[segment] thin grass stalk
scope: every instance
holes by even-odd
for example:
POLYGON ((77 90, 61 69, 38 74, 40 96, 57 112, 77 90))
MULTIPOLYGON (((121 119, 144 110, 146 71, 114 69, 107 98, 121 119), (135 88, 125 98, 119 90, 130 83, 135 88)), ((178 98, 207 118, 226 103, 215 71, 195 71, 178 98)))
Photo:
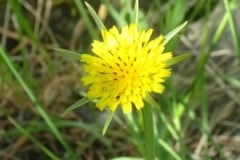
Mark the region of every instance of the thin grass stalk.
POLYGON ((43 107, 35 96, 30 88, 20 75, 7 55, 8 55, 0 45, 0 56, 6 64, 12 73, 23 88, 27 94, 28 96, 35 106, 40 114, 43 118, 51 130, 62 145, 66 150, 68 152, 69 156, 72 160, 76 159, 75 156, 75 155, 71 149, 65 141, 62 136, 58 129, 55 125, 54 123, 46 112, 43 108, 43 107))
POLYGON ((155 160, 155 148, 154 131, 153 118, 151 106, 147 104, 147 105, 144 106, 142 110, 144 125, 144 129, 146 145, 145 150, 145 159, 148 160, 155 160))

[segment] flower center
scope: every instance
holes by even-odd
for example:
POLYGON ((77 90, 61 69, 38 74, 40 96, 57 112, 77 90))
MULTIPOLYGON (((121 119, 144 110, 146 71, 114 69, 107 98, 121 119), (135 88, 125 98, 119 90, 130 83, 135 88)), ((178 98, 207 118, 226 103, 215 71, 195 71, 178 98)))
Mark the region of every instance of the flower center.
POLYGON ((114 79, 119 87, 118 90, 119 94, 131 94, 126 92, 131 92, 133 86, 136 86, 135 82, 136 83, 138 79, 138 75, 137 71, 132 64, 123 63, 125 64, 121 66, 116 66, 114 74, 116 76, 114 76, 115 78, 114 79))

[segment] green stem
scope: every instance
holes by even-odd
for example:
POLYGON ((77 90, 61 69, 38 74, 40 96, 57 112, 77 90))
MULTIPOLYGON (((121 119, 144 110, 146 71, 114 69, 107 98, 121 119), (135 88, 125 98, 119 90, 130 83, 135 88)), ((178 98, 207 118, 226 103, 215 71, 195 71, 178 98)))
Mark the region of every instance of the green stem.
POLYGON ((144 125, 145 134, 146 146, 145 151, 146 149, 146 154, 145 159, 148 160, 154 160, 155 158, 155 149, 154 132, 153 119, 151 107, 150 105, 145 105, 142 110, 144 125))

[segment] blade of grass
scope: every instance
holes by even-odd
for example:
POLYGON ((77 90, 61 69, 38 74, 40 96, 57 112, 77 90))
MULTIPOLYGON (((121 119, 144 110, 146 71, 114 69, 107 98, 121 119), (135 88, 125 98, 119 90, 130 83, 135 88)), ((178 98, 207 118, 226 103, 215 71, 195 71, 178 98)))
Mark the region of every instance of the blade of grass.
POLYGON ((188 22, 186 21, 174 29, 169 33, 165 36, 164 45, 167 43, 178 33, 186 26, 188 22))
MULTIPOLYGON (((234 24, 234 19, 232 14, 231 12, 230 5, 228 0, 224 0, 224 4, 226 9, 226 13, 228 18, 229 25, 231 33, 234 46, 238 54, 238 57, 240 61, 240 50, 239 41, 238 34, 235 23, 234 24)), ((232 4, 236 4, 236 1, 232 1, 232 4)))
POLYGON ((196 7, 192 12, 189 18, 189 21, 193 21, 197 16, 201 10, 202 8, 205 4, 205 0, 200 0, 196 1, 196 6, 195 4, 196 7))
POLYGON ((145 158, 148 160, 155 160, 155 142, 154 129, 153 114, 152 110, 152 106, 149 105, 151 104, 147 104, 142 108, 143 122, 144 126, 145 146, 145 158))
POLYGON ((88 16, 85 7, 84 9, 83 1, 79 0, 74 0, 75 3, 79 12, 83 19, 83 20, 87 27, 90 35, 93 39, 96 39, 97 37, 97 35, 93 25, 88 16))
POLYGON ((139 11, 139 1, 137 0, 135 0, 134 13, 133 21, 135 22, 136 26, 138 25, 139 11))
POLYGON ((172 148, 172 147, 167 144, 164 140, 160 139, 159 138, 158 143, 167 151, 177 160, 182 160, 182 159, 172 148))
POLYGON ((55 69, 51 60, 51 58, 47 51, 43 48, 40 42, 36 36, 31 28, 32 28, 28 20, 27 20, 25 15, 23 14, 22 7, 19 0, 9 0, 8 2, 11 9, 16 17, 17 32, 18 32, 20 36, 19 38, 19 42, 23 45, 20 50, 21 50, 22 57, 24 62, 23 68, 25 73, 27 73, 29 72, 28 68, 29 69, 27 56, 24 50, 25 44, 25 43, 22 37, 26 35, 29 39, 31 44, 31 48, 36 48, 40 51, 39 52, 46 62, 49 69, 48 69, 51 74, 54 74, 55 70, 55 69))
POLYGON ((83 122, 74 120, 66 120, 58 119, 58 118, 54 121, 56 121, 56 125, 63 128, 68 127, 74 127, 82 129, 93 135, 98 139, 98 141, 100 140, 102 144, 103 144, 110 148, 111 147, 111 143, 110 140, 101 135, 100 133, 99 126, 98 128, 96 124, 89 124, 89 123, 87 124, 83 122))
MULTIPOLYGON (((109 148, 111 147, 111 144, 109 140, 103 136, 101 134, 99 128, 96 124, 89 124, 91 123, 86 124, 85 122, 73 120, 68 120, 60 118, 53 117, 54 123, 57 127, 61 129, 70 128, 76 128, 86 132, 91 135, 92 135, 93 138, 97 139, 104 145, 109 148)), ((25 130, 27 130, 28 134, 30 134, 30 135, 39 133, 44 132, 48 132, 49 130, 45 122, 44 123, 41 119, 37 119, 30 122, 25 130)), ((3 133, 3 138, 16 138, 19 136, 20 132, 17 128, 12 128, 3 133)))
POLYGON ((206 132, 202 132, 201 138, 195 150, 195 154, 198 155, 203 154, 204 159, 208 160, 209 158, 208 151, 208 147, 207 143, 209 139, 209 135, 205 133, 209 133, 208 122, 208 112, 207 93, 206 88, 205 71, 205 67, 209 58, 210 53, 211 55, 211 50, 209 50, 209 52, 204 51, 206 50, 206 46, 208 46, 209 34, 210 30, 208 26, 210 15, 211 2, 209 0, 206 6, 206 16, 204 20, 205 22, 204 24, 201 42, 201 49, 200 54, 201 52, 200 59, 198 64, 198 68, 197 77, 199 77, 197 80, 194 91, 193 92, 198 98, 199 103, 201 107, 200 109, 201 111, 201 116, 199 117, 200 123, 202 127, 206 132))
MULTIPOLYGON (((177 140, 179 139, 178 135, 175 130, 169 122, 164 114, 165 113, 160 112, 160 117, 164 123, 165 123, 167 128, 174 138, 177 140)), ((159 108, 161 109, 160 105, 149 95, 148 96, 146 99, 147 103, 148 103, 155 108, 159 108)))
POLYGON ((72 58, 76 60, 79 60, 80 58, 80 54, 79 54, 75 52, 70 51, 65 49, 59 48, 55 48, 52 50, 54 50, 65 55, 66 56, 72 58))
POLYGON ((86 2, 85 3, 85 4, 87 7, 90 13, 93 18, 99 29, 99 30, 104 29, 106 28, 96 13, 92 7, 86 2))
MULTIPOLYGON (((14 14, 16 18, 15 25, 17 26, 16 29, 19 35, 19 44, 20 42, 22 46, 20 49, 21 56, 23 65, 22 64, 22 69, 24 74, 29 74, 29 72, 28 68, 29 68, 27 56, 25 52, 24 53, 25 44, 23 40, 23 36, 25 35, 31 39, 32 44, 35 45, 36 39, 34 36, 30 26, 28 22, 24 17, 21 8, 21 6, 18 0, 9 0, 8 3, 11 9, 11 10, 14 14)), ((30 78, 29 79, 30 81, 30 78)))
POLYGON ((178 56, 174 57, 171 59, 167 61, 166 62, 168 66, 171 66, 176 64, 190 57, 191 55, 188 53, 184 53, 186 54, 182 54, 178 56))
MULTIPOLYGON (((154 0, 154 2, 153 2, 156 7, 156 9, 159 13, 159 15, 162 15, 162 5, 163 7, 162 2, 161 0, 154 0)), ((159 18, 159 28, 164 28, 164 18, 159 18)))
POLYGON ((66 109, 62 115, 64 116, 65 115, 71 111, 82 106, 87 103, 91 101, 87 98, 85 97, 79 100, 75 103, 66 109))
POLYGON ((139 124, 135 122, 138 121, 139 116, 140 118, 141 123, 142 121, 142 116, 141 118, 142 114, 137 112, 138 116, 136 116, 130 113, 128 114, 126 114, 125 118, 125 122, 127 122, 127 124, 126 128, 129 128, 126 131, 131 133, 131 136, 127 138, 128 141, 133 143, 136 147, 138 151, 142 158, 143 156, 144 158, 145 153, 144 146, 141 144, 145 143, 143 138, 142 137, 142 128, 138 125, 139 124))
POLYGON ((240 80, 234 77, 228 76, 223 74, 219 76, 228 83, 235 88, 236 88, 240 89, 240 80))
POLYGON ((65 141, 58 129, 55 125, 53 121, 50 118, 36 98, 32 91, 28 86, 15 68, 13 64, 7 55, 8 55, 0 45, 0 55, 3 59, 6 64, 12 73, 23 88, 27 94, 30 99, 33 103, 39 112, 40 114, 48 125, 51 130, 56 137, 62 145, 66 150, 71 158, 74 159, 75 159, 75 156, 73 152, 66 142, 65 141))
POLYGON ((212 52, 211 52, 215 47, 219 41, 225 28, 227 24, 227 15, 225 14, 220 23, 218 26, 218 27, 211 41, 211 43, 209 49, 206 53, 206 54, 203 55, 200 61, 198 61, 199 63, 198 72, 193 81, 191 85, 190 84, 187 90, 187 92, 189 92, 193 89, 201 75, 200 72, 203 72, 205 68, 205 64, 206 64, 212 52))
POLYGON ((106 120, 102 131, 102 135, 104 136, 111 121, 113 117, 115 112, 109 112, 109 113, 106 120))
POLYGON ((23 128, 12 118, 10 117, 8 117, 8 119, 21 133, 27 137, 32 141, 33 141, 33 143, 43 151, 50 159, 55 160, 60 160, 60 158, 59 158, 52 152, 46 147, 37 140, 32 136, 23 128))
POLYGON ((36 38, 33 33, 29 24, 24 17, 24 15, 23 15, 21 10, 21 6, 18 0, 12 0, 8 1, 12 9, 15 13, 17 20, 17 21, 19 24, 21 32, 24 33, 33 40, 35 41, 33 42, 36 42, 36 38))
POLYGON ((125 21, 124 17, 121 16, 118 12, 112 5, 109 1, 110 0, 102 0, 106 5, 107 8, 109 12, 115 21, 118 25, 119 26, 121 27, 127 24, 126 19, 125 21))
POLYGON ((182 23, 184 20, 185 13, 187 8, 186 6, 187 0, 178 0, 177 2, 176 0, 174 4, 173 2, 171 7, 170 7, 167 15, 168 15, 166 19, 166 30, 167 28, 169 32, 169 29, 173 28, 182 23))

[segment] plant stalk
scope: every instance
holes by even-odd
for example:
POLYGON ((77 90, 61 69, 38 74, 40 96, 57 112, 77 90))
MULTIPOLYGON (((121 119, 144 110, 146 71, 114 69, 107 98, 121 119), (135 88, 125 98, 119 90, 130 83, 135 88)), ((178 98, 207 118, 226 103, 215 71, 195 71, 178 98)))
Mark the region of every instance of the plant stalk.
POLYGON ((146 154, 145 157, 146 160, 155 160, 155 149, 154 132, 154 127, 153 122, 152 107, 150 105, 146 104, 143 108, 142 110, 144 125, 144 130, 146 143, 145 150, 146 151, 145 154, 146 154))

